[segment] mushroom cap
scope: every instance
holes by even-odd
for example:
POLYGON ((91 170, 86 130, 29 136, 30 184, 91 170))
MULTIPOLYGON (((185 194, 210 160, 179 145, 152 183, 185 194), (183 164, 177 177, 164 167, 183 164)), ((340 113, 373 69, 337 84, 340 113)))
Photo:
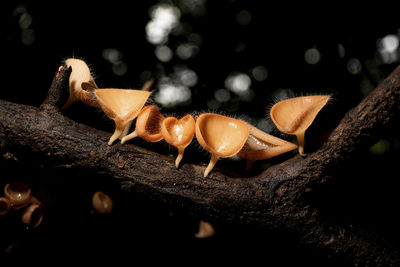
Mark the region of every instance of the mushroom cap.
POLYGON ((107 116, 116 121, 128 122, 129 121, 135 119, 145 104, 147 100, 151 93, 147 91, 124 89, 96 89, 95 92, 96 99, 98 100, 100 106, 107 116))
POLYGON ((139 114, 136 122, 136 126, 135 130, 138 136, 149 142, 157 142, 163 139, 163 136, 161 132, 161 127, 164 117, 159 110, 156 105, 150 105, 145 107, 141 110, 139 114))
POLYGON ((161 132, 166 142, 176 147, 184 147, 188 146, 191 142, 194 136, 195 130, 195 121, 192 115, 188 114, 179 120, 174 117, 169 117, 165 118, 162 124, 161 132))
POLYGON ((247 139, 249 134, 249 130, 245 123, 239 120, 213 113, 206 113, 201 115, 197 118, 195 130, 196 137, 201 146, 206 150, 217 157, 225 158, 230 157, 236 154, 241 150, 247 139))
POLYGON ((271 158, 295 149, 297 148, 297 145, 264 132, 251 125, 247 123, 246 124, 249 129, 249 135, 247 140, 241 151, 238 154, 239 157, 248 159, 253 160, 262 160, 271 158))
POLYGON ((316 95, 310 96, 297 97, 284 100, 277 103, 272 107, 270 112, 271 118, 279 130, 284 133, 296 135, 305 132, 308 127, 310 126, 320 110, 325 106, 329 99, 329 95, 316 95))
POLYGON ((97 106, 97 103, 91 99, 91 96, 89 92, 83 89, 82 84, 84 82, 88 83, 97 88, 97 86, 92 76, 89 68, 87 64, 81 59, 70 58, 65 61, 66 66, 73 68, 69 78, 70 98, 70 102, 78 101, 82 101, 87 104, 93 106, 97 106))
POLYGON ((32 228, 35 228, 40 225, 43 219, 43 210, 40 204, 32 204, 28 206, 22 215, 21 219, 24 224, 32 228))
POLYGON ((20 182, 13 182, 5 185, 4 189, 4 193, 7 199, 9 199, 12 206, 19 206, 27 204, 30 201, 31 197, 31 190, 29 186, 24 183, 20 182))

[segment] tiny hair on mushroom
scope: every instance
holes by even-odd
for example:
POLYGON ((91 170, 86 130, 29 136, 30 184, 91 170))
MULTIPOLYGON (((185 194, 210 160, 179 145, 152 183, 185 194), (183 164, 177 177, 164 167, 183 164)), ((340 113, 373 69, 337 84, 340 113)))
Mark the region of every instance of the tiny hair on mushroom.
POLYGON ((304 139, 306 131, 312 123, 322 108, 326 105, 330 98, 330 95, 313 95, 311 96, 306 96, 290 98, 279 102, 273 105, 270 111, 270 117, 280 131, 287 134, 296 135, 298 143, 299 154, 303 156, 305 155, 304 150, 305 141, 304 139))
POLYGON ((82 83, 89 83, 92 87, 97 88, 97 86, 91 74, 91 72, 87 64, 83 60, 74 58, 69 58, 65 61, 65 65, 72 68, 72 70, 69 79, 69 89, 70 93, 67 102, 60 108, 65 111, 69 106, 75 102, 80 101, 90 106, 97 107, 98 105, 96 101, 91 92, 82 87, 82 83))

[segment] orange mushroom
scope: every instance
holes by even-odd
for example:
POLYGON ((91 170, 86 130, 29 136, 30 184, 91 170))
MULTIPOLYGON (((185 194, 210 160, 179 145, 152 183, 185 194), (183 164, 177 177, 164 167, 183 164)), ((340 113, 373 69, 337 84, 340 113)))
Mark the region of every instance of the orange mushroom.
POLYGON ((64 110, 68 108, 71 104, 75 102, 80 101, 90 106, 98 107, 98 105, 91 93, 83 88, 81 84, 84 82, 90 83, 93 87, 98 88, 92 76, 89 68, 86 63, 82 60, 73 58, 70 58, 65 61, 66 66, 73 68, 69 78, 69 87, 70 93, 69 98, 66 102, 61 109, 64 110))
POLYGON ((123 144, 127 141, 138 136, 145 140, 149 142, 157 142, 163 139, 161 132, 161 125, 164 119, 164 117, 159 110, 156 105, 150 105, 143 108, 139 114, 136 120, 136 127, 134 131, 130 134, 125 136, 121 139, 121 143, 123 144))
POLYGON ((115 130, 113 134, 109 140, 108 145, 111 145, 115 140, 119 138, 123 135, 124 129, 130 126, 130 122, 137 117, 140 112, 145 104, 151 92, 139 90, 119 89, 96 89, 94 94, 101 108, 108 117, 114 120, 115 124, 115 130))
POLYGON ((215 165, 219 158, 227 158, 236 155, 242 149, 248 138, 249 130, 245 122, 236 119, 212 113, 204 113, 197 118, 195 130, 197 140, 204 149, 211 153, 211 159, 204 173, 204 177, 206 177, 215 165))
POLYGON ((241 151, 238 154, 239 157, 244 158, 250 161, 268 159, 274 157, 292 150, 298 147, 292 143, 266 133, 247 123, 246 124, 249 129, 249 135, 247 140, 241 151))
POLYGON ((162 123, 161 132, 166 142, 173 146, 175 146, 178 150, 178 155, 176 159, 175 164, 176 168, 178 168, 183 156, 185 148, 190 144, 194 136, 195 130, 195 121, 192 115, 188 114, 179 120, 174 117, 169 117, 165 119, 162 123))
POLYGON ((298 142, 300 155, 305 155, 304 150, 304 140, 305 132, 312 123, 319 112, 327 103, 330 97, 327 95, 316 95, 310 96, 297 97, 284 100, 277 103, 271 108, 270 115, 272 120, 280 131, 287 134, 296 135, 298 142))

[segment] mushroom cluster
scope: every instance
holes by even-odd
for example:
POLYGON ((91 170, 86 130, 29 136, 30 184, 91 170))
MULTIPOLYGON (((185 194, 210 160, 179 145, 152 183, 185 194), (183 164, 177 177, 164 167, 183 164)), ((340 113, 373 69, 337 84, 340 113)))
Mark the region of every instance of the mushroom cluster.
POLYGON ((34 228, 38 227, 41 223, 43 218, 43 205, 36 197, 31 194, 31 190, 29 186, 24 183, 20 182, 11 182, 6 184, 4 188, 4 197, 0 197, 0 216, 4 216, 6 215, 13 214, 20 218, 23 224, 30 228, 34 228))
POLYGON ((107 116, 115 122, 115 130, 107 144, 112 145, 117 139, 121 139, 122 145, 134 137, 139 137, 149 142, 156 142, 164 140, 170 145, 176 147, 178 151, 175 163, 177 169, 183 157, 185 148, 190 144, 195 136, 200 145, 212 155, 210 161, 204 172, 204 178, 208 175, 220 158, 228 158, 236 155, 247 160, 249 167, 253 161, 268 159, 293 150, 298 147, 299 154, 304 156, 304 140, 305 132, 312 123, 317 114, 326 104, 330 100, 328 95, 320 95, 297 97, 283 100, 273 105, 270 111, 270 116, 273 122, 281 132, 297 136, 298 145, 271 135, 242 120, 213 113, 205 113, 194 118, 190 113, 180 119, 173 117, 164 117, 156 105, 145 106, 151 94, 149 90, 153 81, 148 81, 141 90, 133 89, 98 88, 85 62, 78 59, 67 59, 65 65, 72 68, 69 81, 70 97, 62 109, 66 108, 75 101, 81 101, 87 105, 100 107, 107 116), (132 122, 136 119, 136 123, 134 131, 128 135, 132 122))

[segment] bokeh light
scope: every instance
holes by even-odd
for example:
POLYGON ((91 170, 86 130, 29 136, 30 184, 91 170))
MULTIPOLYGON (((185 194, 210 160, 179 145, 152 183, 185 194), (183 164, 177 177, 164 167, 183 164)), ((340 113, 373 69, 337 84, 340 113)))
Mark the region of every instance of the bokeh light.
POLYGON ((305 51, 304 56, 305 61, 309 64, 316 64, 320 61, 321 57, 321 55, 318 49, 314 48, 310 48, 305 51))
POLYGON ((347 70, 352 74, 357 74, 361 72, 362 66, 361 62, 356 58, 350 58, 347 63, 347 70))
POLYGON ((179 84, 174 83, 170 78, 164 77, 160 82, 158 86, 159 89, 155 96, 155 101, 164 107, 170 108, 179 105, 185 105, 190 103, 191 97, 191 93, 190 89, 186 86, 179 84))
POLYGON ((160 44, 164 43, 168 40, 168 36, 171 32, 179 23, 180 15, 180 11, 177 7, 167 4, 159 4, 151 8, 150 14, 151 20, 147 23, 146 28, 146 36, 148 41, 153 44, 160 44))
POLYGON ((250 77, 247 74, 243 73, 233 73, 228 76, 225 80, 225 87, 227 88, 236 94, 240 96, 246 95, 250 89, 251 81, 250 77))

